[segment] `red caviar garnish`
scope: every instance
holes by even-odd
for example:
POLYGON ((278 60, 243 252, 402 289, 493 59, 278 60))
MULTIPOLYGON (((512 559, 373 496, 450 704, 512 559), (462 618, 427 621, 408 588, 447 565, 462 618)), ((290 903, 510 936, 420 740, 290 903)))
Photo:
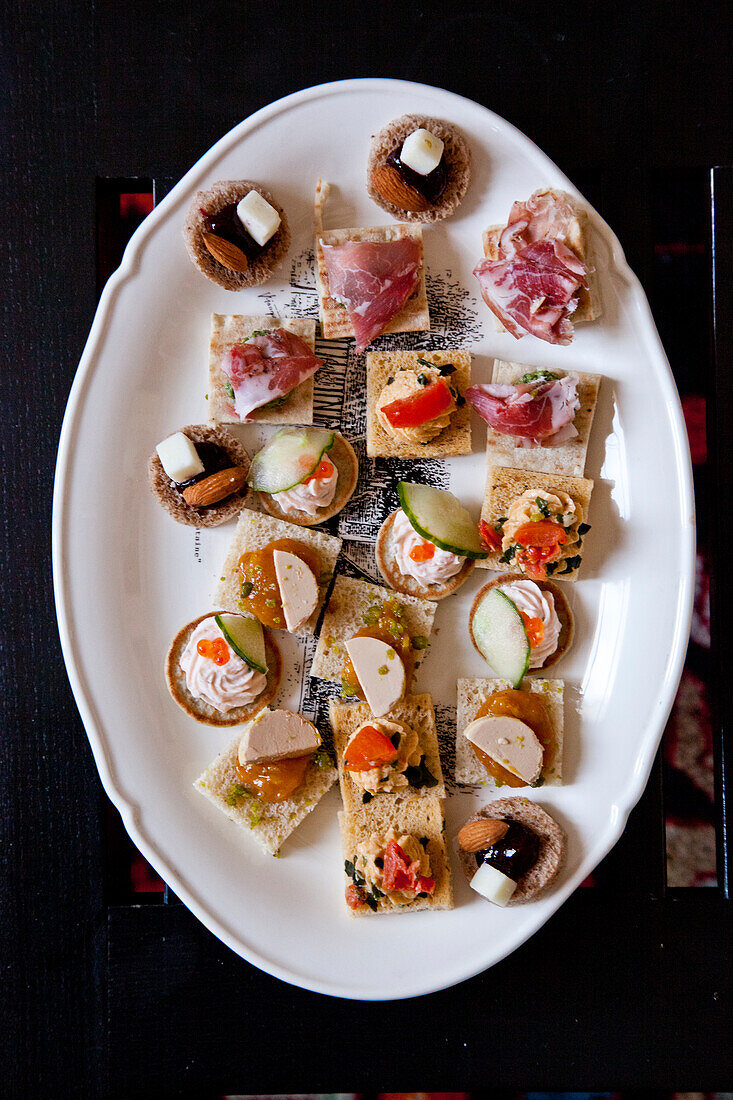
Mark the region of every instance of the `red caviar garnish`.
POLYGON ((218 638, 213 640, 203 639, 198 642, 197 647, 197 652, 203 657, 213 660, 219 667, 227 664, 230 658, 230 653, 228 645, 223 638, 218 638))
POLYGON ((535 648, 543 641, 545 630, 543 620, 537 617, 532 617, 522 611, 519 611, 525 626, 526 634, 531 647, 535 648))
POLYGON ((328 459, 323 458, 314 472, 305 478, 304 484, 314 479, 324 479, 328 478, 332 475, 334 468, 332 463, 328 459))
POLYGON ((435 547, 430 541, 423 541, 414 547, 409 553, 410 558, 417 563, 421 563, 431 560, 435 554, 435 547))

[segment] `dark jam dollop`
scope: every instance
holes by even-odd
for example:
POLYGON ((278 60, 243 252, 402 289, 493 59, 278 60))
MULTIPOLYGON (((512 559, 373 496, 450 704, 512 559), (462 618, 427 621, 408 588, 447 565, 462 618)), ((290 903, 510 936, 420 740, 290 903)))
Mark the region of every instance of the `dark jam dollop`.
POLYGON ((509 822, 507 832, 502 838, 489 848, 475 852, 476 866, 488 863, 516 882, 535 865, 539 856, 539 838, 534 831, 517 822, 509 822))
POLYGON ((262 247, 250 235, 244 227, 237 213, 237 201, 224 207, 215 214, 209 214, 202 210, 205 220, 206 231, 212 233, 236 246, 250 259, 260 254, 262 247))
POLYGON ((413 187, 431 203, 437 203, 447 187, 448 177, 445 156, 442 156, 440 161, 436 168, 426 175, 422 175, 402 163, 400 158, 401 146, 394 149, 387 158, 387 164, 397 169, 406 183, 413 187))
POLYGON ((177 488, 182 491, 186 488, 221 470, 229 468, 236 464, 223 448, 216 444, 208 442, 200 442, 194 441, 194 445, 204 468, 202 472, 181 483, 175 483, 177 488))

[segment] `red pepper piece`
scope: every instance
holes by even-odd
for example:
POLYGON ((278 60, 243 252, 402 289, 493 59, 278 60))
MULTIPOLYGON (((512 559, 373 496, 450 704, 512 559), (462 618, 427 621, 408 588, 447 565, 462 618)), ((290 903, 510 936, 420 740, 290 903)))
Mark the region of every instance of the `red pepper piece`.
POLYGON ((367 771, 390 764, 397 759, 398 752, 387 735, 379 727, 366 725, 360 730, 348 746, 344 761, 344 767, 351 771, 367 771))
POLYGON ((408 428, 420 426, 442 415, 451 406, 452 396, 448 385, 440 379, 423 388, 420 392, 410 397, 398 399, 383 407, 381 412, 394 428, 408 428))

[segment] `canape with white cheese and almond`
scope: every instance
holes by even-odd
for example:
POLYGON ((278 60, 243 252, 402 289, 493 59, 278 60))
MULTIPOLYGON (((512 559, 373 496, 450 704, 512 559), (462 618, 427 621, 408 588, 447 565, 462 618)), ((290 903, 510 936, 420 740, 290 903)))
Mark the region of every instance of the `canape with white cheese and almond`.
POLYGON ((320 524, 340 512, 353 494, 358 478, 358 460, 352 446, 339 432, 311 427, 289 427, 278 430, 254 458, 249 475, 249 484, 257 492, 259 505, 271 515, 304 526, 320 524))
POLYGON ((247 482, 250 460, 245 448, 223 427, 206 425, 189 425, 161 440, 148 460, 148 479, 151 490, 168 513, 179 523, 197 527, 217 526, 237 516, 248 498, 249 490, 247 482))
POLYGON ((454 495, 447 491, 430 486, 407 482, 398 482, 398 491, 402 507, 386 518, 378 534, 375 553, 378 566, 387 583, 397 591, 433 600, 442 599, 454 592, 470 575, 477 559, 487 557, 475 521, 454 495))
POLYGON ((249 616, 218 612, 212 612, 193 621, 179 631, 170 646, 166 661, 166 679, 173 699, 190 715, 203 723, 220 726, 238 724, 254 716, 273 699, 279 687, 281 675, 281 661, 279 649, 257 620, 249 616))

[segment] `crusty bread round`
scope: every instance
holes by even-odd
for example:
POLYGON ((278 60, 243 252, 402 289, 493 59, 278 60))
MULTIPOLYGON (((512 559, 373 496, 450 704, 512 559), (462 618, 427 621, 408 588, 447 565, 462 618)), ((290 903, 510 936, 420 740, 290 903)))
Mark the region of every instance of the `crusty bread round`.
POLYGON ((367 190, 372 200, 398 220, 430 223, 451 216, 459 205, 469 184, 471 171, 471 150, 461 132, 452 124, 438 119, 417 114, 407 114, 393 120, 372 137, 367 164, 367 190), (372 177, 374 169, 384 164, 392 151, 401 146, 408 135, 418 128, 425 128, 443 141, 448 181, 445 191, 437 203, 424 212, 407 211, 385 200, 372 184, 372 177))
MULTIPOLYGON (((534 899, 554 881, 564 861, 566 849, 566 837, 564 831, 544 809, 529 799, 521 797, 494 800, 473 815, 465 824, 484 819, 494 819, 518 822, 533 830, 541 840, 537 863, 518 880, 516 890, 508 902, 509 906, 519 905, 534 899)), ((459 850, 460 861, 469 884, 477 869, 475 854, 459 850)))
MULTIPOLYGON (((150 488, 162 505, 177 522, 196 527, 214 527, 236 517, 246 503, 250 491, 248 486, 224 499, 221 503, 198 509, 191 507, 184 499, 182 493, 166 474, 155 450, 148 460, 148 477, 150 488)), ((195 443, 201 442, 212 443, 221 447, 231 459, 231 465, 249 470, 250 460, 247 451, 225 428, 213 425, 189 425, 179 430, 195 443)))
POLYGON ((204 701, 193 696, 187 688, 185 675, 180 666, 180 659, 193 632, 202 621, 220 612, 211 611, 184 626, 173 639, 166 658, 166 680, 173 699, 190 715, 198 721, 212 726, 230 726, 242 723, 253 717, 273 700, 280 686, 282 663, 279 648, 267 629, 263 627, 267 661, 267 684, 262 693, 250 704, 222 713, 204 701))
POLYGON ((375 556, 378 567, 385 580, 394 590, 407 595, 433 600, 443 599, 457 590, 464 582, 475 567, 475 560, 466 558, 460 571, 441 584, 422 585, 414 577, 403 575, 396 566, 395 558, 393 528, 397 510, 389 515, 380 528, 375 545, 375 556))
POLYGON ((311 526, 321 524, 341 511, 351 497, 357 484, 359 468, 356 454, 351 445, 339 432, 335 432, 334 445, 325 453, 336 468, 338 476, 335 494, 330 505, 322 509, 313 517, 300 510, 286 511, 277 503, 277 495, 260 492, 256 494, 261 509, 276 518, 302 526, 311 526))
MULTIPOLYGON (((552 593, 556 613, 560 622, 560 633, 555 651, 547 657, 543 663, 529 671, 536 672, 547 669, 559 662, 572 643, 574 632, 574 623, 573 616, 566 598, 560 587, 550 580, 533 580, 541 590, 552 593)), ((472 642, 475 648, 480 652, 474 638, 472 626, 474 617, 480 601, 489 589, 520 580, 533 579, 511 574, 504 574, 488 582, 477 592, 469 613, 469 629, 472 642)))
POLYGON ((289 249, 291 237, 287 218, 282 208, 267 189, 250 180, 216 181, 207 189, 196 193, 189 208, 184 225, 183 234, 187 250, 193 263, 207 278, 228 290, 235 291, 264 283, 283 260, 289 249), (203 235, 206 230, 206 215, 216 214, 227 206, 242 199, 252 190, 256 190, 280 215, 281 223, 275 233, 256 256, 252 259, 244 272, 238 273, 230 270, 214 259, 204 244, 203 235))

